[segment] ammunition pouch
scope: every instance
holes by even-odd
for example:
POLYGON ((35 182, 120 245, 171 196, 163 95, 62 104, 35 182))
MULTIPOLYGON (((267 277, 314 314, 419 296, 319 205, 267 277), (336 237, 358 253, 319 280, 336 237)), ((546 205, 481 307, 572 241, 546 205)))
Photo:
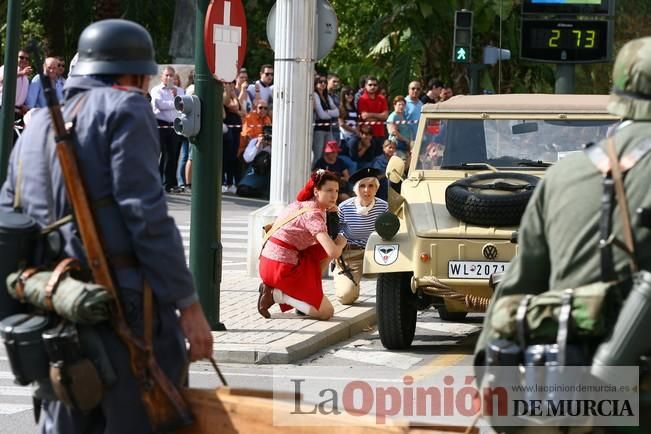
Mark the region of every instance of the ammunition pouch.
POLYGON ((604 311, 613 305, 607 302, 607 291, 614 286, 602 283, 565 291, 548 291, 537 296, 527 295, 503 296, 497 300, 490 318, 492 334, 485 350, 485 361, 487 366, 572 366, 589 365, 595 348, 608 331, 607 324, 612 325, 616 318, 609 317, 604 311))
POLYGON ((567 327, 568 340, 586 342, 597 345, 609 333, 616 321, 624 298, 630 290, 630 281, 628 282, 598 282, 572 289, 547 291, 536 296, 520 294, 499 297, 495 302, 489 321, 492 339, 502 339, 518 343, 522 346, 542 344, 556 344, 560 333, 561 317, 565 303, 570 302, 567 327))
MULTIPOLYGON (((480 369, 483 380, 481 387, 495 388, 507 384, 531 385, 542 386, 523 391, 522 399, 543 401, 551 396, 549 391, 559 384, 566 384, 568 375, 565 366, 585 366, 590 364, 592 353, 590 347, 575 339, 576 335, 570 336, 570 330, 576 327, 577 320, 581 321, 575 306, 583 304, 575 296, 573 289, 562 291, 553 291, 553 294, 543 293, 538 296, 526 295, 518 297, 513 316, 504 320, 509 326, 500 329, 502 333, 507 330, 507 334, 496 335, 489 341, 485 350, 485 366, 480 369), (537 343, 531 344, 531 336, 536 336, 537 343)), ((537 427, 563 426, 563 417, 535 421, 537 427)), ((502 427, 495 415, 487 415, 491 425, 498 432, 515 432, 511 427, 502 427)), ((491 319, 505 313, 496 303, 491 319)), ((521 422, 524 427, 529 424, 528 417, 524 415, 521 422)), ((508 297, 498 299, 503 306, 508 297)), ((596 327, 591 333, 602 333, 596 327)), ((596 318, 592 318, 592 323, 597 323, 596 318)), ((575 376, 573 380, 580 382, 575 376)), ((579 375, 585 375, 584 371, 579 375)))

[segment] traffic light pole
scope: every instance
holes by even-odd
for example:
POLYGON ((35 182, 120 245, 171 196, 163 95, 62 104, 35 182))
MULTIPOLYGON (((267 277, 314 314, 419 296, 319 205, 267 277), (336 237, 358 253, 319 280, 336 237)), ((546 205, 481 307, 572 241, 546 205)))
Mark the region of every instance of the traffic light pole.
POLYGON ((557 64, 555 74, 555 94, 573 94, 575 91, 575 64, 557 64))
POLYGON ((198 0, 196 21, 195 44, 195 84, 196 94, 201 101, 202 110, 200 131, 192 145, 193 158, 190 251, 190 267, 195 280, 200 301, 212 330, 225 330, 224 325, 219 320, 221 272, 222 268, 221 221, 221 194, 222 158, 223 136, 222 132, 223 118, 222 108, 223 102, 223 85, 214 79, 208 67, 204 50, 204 22, 210 0, 198 0))
POLYGON ((475 95, 479 93, 478 88, 480 80, 479 75, 482 70, 487 68, 487 65, 481 64, 466 64, 470 77, 470 94, 475 95))
POLYGON ((21 7, 22 1, 18 0, 9 0, 8 6, 7 29, 4 64, 3 94, 1 103, 2 107, 0 123, 0 186, 4 181, 7 174, 9 157, 13 144, 13 136, 14 114, 15 98, 17 79, 17 61, 18 43, 20 28, 21 7))

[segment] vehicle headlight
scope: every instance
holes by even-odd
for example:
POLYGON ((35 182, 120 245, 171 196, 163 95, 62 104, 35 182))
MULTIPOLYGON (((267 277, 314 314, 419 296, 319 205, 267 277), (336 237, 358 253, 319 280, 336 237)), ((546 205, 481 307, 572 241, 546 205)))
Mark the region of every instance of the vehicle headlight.
POLYGON ((398 217, 394 214, 390 212, 385 212, 379 216, 376 220, 375 225, 375 229, 380 236, 381 236, 383 240, 388 240, 392 239, 399 230, 400 224, 398 217))

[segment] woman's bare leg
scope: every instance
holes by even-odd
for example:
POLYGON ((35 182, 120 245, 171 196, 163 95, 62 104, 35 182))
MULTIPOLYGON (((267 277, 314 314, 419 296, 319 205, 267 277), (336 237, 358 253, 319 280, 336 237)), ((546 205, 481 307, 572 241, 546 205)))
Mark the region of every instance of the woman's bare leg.
POLYGON ((324 295, 320 306, 318 310, 313 307, 310 308, 308 315, 317 319, 322 320, 328 320, 332 317, 334 313, 334 309, 331 303, 328 298, 324 295))
MULTIPOLYGON (((185 170, 185 174, 186 184, 191 184, 192 182, 192 160, 188 160, 186 163, 185 170)), ((191 143, 190 146, 192 146, 191 143)))

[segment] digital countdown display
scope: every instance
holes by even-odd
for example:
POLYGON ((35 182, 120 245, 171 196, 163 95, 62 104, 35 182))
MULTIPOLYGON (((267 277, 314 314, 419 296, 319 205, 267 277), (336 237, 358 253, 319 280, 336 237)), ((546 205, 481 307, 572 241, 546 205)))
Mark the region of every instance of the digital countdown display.
POLYGON ((562 14, 585 15, 612 15, 614 12, 614 6, 615 0, 523 0, 522 5, 522 14, 562 14))
POLYGON ((606 62, 611 59, 612 36, 611 21, 603 20, 537 20, 523 19, 521 31, 521 58, 527 60, 556 63, 585 63, 606 62))

